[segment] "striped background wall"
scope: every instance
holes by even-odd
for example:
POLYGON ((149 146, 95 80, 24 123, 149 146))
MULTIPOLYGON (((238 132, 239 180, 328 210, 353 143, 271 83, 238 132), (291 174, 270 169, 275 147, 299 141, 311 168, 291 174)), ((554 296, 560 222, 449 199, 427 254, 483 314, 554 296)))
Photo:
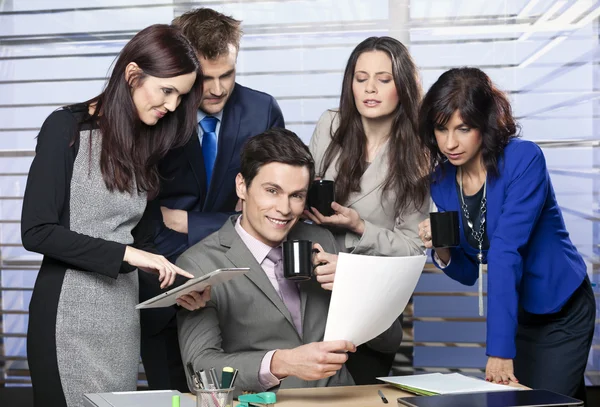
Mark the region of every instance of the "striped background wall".
MULTIPOLYGON (((421 70, 423 86, 426 90, 446 68, 467 65, 482 67, 509 95, 522 125, 524 137, 542 143, 561 207, 574 242, 588 261, 591 278, 598 283, 597 256, 599 240, 597 206, 599 176, 597 166, 598 81, 597 58, 599 53, 597 24, 600 2, 593 0, 287 0, 272 1, 88 0, 0 0, 0 284, 1 310, 0 363, 5 373, 0 382, 27 384, 25 341, 27 309, 40 258, 24 251, 20 244, 19 225, 21 199, 38 129, 47 115, 61 105, 89 99, 101 90, 112 61, 128 39, 139 30, 153 23, 169 23, 174 16, 196 6, 209 6, 243 20, 244 34, 238 65, 238 82, 274 95, 281 105, 288 127, 308 142, 320 112, 337 104, 345 61, 356 44, 370 35, 392 35, 406 42, 421 70)), ((406 337, 395 368, 398 373, 428 370, 461 369, 477 374, 485 364, 485 324, 477 315, 477 301, 474 291, 429 268, 423 275, 407 313, 406 337)), ((589 361, 587 378, 589 383, 600 384, 600 337, 597 333, 589 361)))

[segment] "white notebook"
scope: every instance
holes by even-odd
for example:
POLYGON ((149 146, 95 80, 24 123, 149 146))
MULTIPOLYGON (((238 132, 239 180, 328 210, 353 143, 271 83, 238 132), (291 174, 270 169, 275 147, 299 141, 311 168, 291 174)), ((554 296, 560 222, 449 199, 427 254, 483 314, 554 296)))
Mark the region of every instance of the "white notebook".
POLYGON ((193 291, 201 292, 209 286, 220 284, 246 273, 251 269, 248 268, 222 268, 214 271, 203 276, 191 279, 182 285, 160 294, 137 305, 135 309, 156 308, 172 306, 176 303, 176 299, 193 291))
POLYGON ((413 389, 430 393, 439 394, 468 393, 479 392, 502 391, 513 391, 519 389, 506 385, 491 383, 478 378, 468 377, 458 373, 443 374, 439 373, 427 374, 406 376, 378 377, 377 379, 409 391, 413 389))

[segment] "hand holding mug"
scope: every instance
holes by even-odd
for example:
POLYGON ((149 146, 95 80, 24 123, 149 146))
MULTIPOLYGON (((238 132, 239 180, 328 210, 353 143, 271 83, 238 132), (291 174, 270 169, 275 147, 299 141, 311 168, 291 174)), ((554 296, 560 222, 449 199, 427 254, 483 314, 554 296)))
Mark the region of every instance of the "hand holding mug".
POLYGON ((421 240, 426 248, 429 249, 433 248, 432 242, 431 229, 431 225, 429 217, 417 225, 419 230, 418 235, 421 240))
POLYGON ((459 215, 457 211, 447 211, 443 212, 431 212, 429 218, 430 222, 428 235, 434 248, 442 248, 455 247, 460 245, 459 219, 459 215))
POLYGON ((364 233, 365 223, 356 210, 352 208, 342 206, 336 202, 332 202, 331 207, 335 213, 330 216, 324 216, 316 207, 311 207, 312 212, 307 210, 304 211, 304 215, 316 224, 321 225, 330 225, 344 227, 357 234, 360 236, 364 233))
POLYGON ((312 183, 308 193, 307 205, 308 209, 304 211, 303 215, 314 223, 320 225, 328 225, 344 227, 359 235, 363 235, 365 225, 364 221, 354 209, 342 206, 335 201, 335 182, 330 180, 315 179, 312 183))
POLYGON ((314 249, 318 252, 313 256, 314 273, 318 282, 320 283, 322 288, 326 290, 332 290, 335 277, 335 273, 337 265, 337 260, 338 256, 334 254, 328 253, 323 250, 322 246, 315 242, 314 249))
MULTIPOLYGON (((439 213, 431 213, 429 218, 425 220, 418 225, 419 230, 418 234, 426 249, 433 249, 443 263, 447 265, 449 263, 451 255, 448 247, 452 247, 459 244, 458 226, 458 222, 452 223, 441 228, 442 222, 437 222, 439 218, 435 216, 439 213), (436 232, 432 232, 432 226, 431 221, 432 217, 436 222, 434 228, 436 232)), ((456 212, 453 214, 446 212, 441 215, 452 214, 445 217, 447 219, 453 219, 456 212)))

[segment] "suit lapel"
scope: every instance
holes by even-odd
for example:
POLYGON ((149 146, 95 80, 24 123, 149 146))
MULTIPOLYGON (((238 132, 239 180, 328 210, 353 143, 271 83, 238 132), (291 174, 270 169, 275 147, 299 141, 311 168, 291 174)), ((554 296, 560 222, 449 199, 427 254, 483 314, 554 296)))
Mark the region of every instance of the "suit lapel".
POLYGON ((237 84, 233 92, 224 109, 221 126, 219 132, 217 157, 213 171, 212 178, 204 208, 209 211, 215 206, 219 193, 222 189, 221 186, 225 174, 231 161, 232 156, 240 133, 241 113, 241 109, 237 100, 237 84))
POLYGON ((486 204, 487 206, 486 217, 486 223, 488 238, 491 242, 494 231, 495 231, 505 197, 504 196, 504 184, 501 180, 504 164, 501 159, 499 162, 499 166, 501 173, 499 177, 495 177, 490 180, 488 177, 486 204))
POLYGON ((188 143, 184 148, 185 154, 188 160, 201 192, 200 196, 204 196, 206 188, 206 175, 202 151, 199 140, 198 136, 198 132, 195 132, 192 137, 188 143))
POLYGON ((350 194, 346 203, 345 206, 350 206, 354 204, 382 185, 383 184, 388 173, 388 159, 387 161, 388 141, 386 144, 383 148, 382 147, 376 156, 362 176, 360 183, 361 190, 350 194))
POLYGON ((237 233, 230 218, 220 232, 221 238, 221 244, 230 248, 224 255, 237 267, 249 267, 250 271, 244 277, 249 279, 273 304, 285 317, 292 326, 294 326, 291 314, 279 296, 265 272, 241 239, 237 233))
MULTIPOLYGON (((306 309, 308 295, 306 289, 302 289, 302 284, 299 285, 299 290, 301 298, 301 321, 303 329, 303 336, 305 331, 304 329, 305 325, 305 321, 306 309)), ((303 283, 303 284, 307 284, 310 282, 305 282, 307 283, 303 283)))

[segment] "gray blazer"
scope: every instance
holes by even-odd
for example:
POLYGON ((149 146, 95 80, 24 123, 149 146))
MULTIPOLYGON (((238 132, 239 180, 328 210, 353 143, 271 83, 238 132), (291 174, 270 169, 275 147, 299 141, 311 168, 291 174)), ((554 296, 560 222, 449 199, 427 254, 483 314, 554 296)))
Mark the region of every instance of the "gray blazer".
MULTIPOLYGON (((263 270, 236 232, 234 226, 238 215, 233 215, 221 229, 187 250, 178 258, 177 265, 197 276, 201 276, 219 268, 230 267, 251 267, 246 275, 214 287, 211 293, 211 299, 205 308, 192 312, 181 310, 178 315, 178 331, 183 363, 191 362, 196 370, 215 367, 218 373, 225 365, 239 369, 236 385, 236 393, 243 391, 263 391, 258 380, 261 361, 267 352, 276 349, 287 349, 323 340, 331 292, 323 289, 314 279, 300 284, 303 325, 303 337, 300 337, 293 324, 291 316, 263 270)), ((304 239, 320 243, 326 252, 337 253, 335 241, 330 232, 323 228, 299 222, 289 233, 288 239, 304 239)), ((353 379, 344 366, 335 376, 317 381, 304 381, 294 377, 285 378, 281 383, 280 388, 316 387, 346 385, 354 385, 353 379)), ((397 321, 386 332, 369 342, 369 347, 386 352, 394 351, 399 347, 402 336, 401 322, 397 321)), ((188 374, 188 383, 191 389, 191 381, 188 374)))
MULTIPOLYGON (((429 206, 426 202, 420 210, 407 211, 400 215, 394 212, 396 194, 392 192, 383 194, 382 187, 389 170, 387 154, 388 150, 387 144, 381 148, 376 157, 362 176, 360 183, 361 188, 360 192, 350 194, 347 202, 340 204, 355 209, 365 222, 365 230, 362 236, 346 230, 342 231, 337 229, 333 230, 339 248, 357 254, 388 256, 400 256, 423 255, 425 248, 418 235, 418 224, 428 216, 429 206)), ((321 175, 324 179, 335 180, 337 176, 337 158, 330 164, 325 174, 321 174, 325 152, 331 141, 331 136, 339 126, 339 116, 336 110, 327 110, 322 115, 317 124, 310 142, 310 150, 315 160, 317 174, 321 175)))
MULTIPOLYGON (((303 338, 299 335, 294 326, 289 312, 263 270, 234 229, 238 215, 233 215, 221 229, 190 248, 179 257, 177 265, 197 276, 206 274, 218 268, 231 267, 251 267, 246 275, 214 287, 211 292, 211 299, 205 308, 192 312, 181 310, 178 314, 178 332, 183 363, 192 362, 195 370, 215 368, 219 373, 225 365, 239 369, 236 385, 236 395, 243 391, 263 391, 258 379, 261 362, 266 353, 275 349, 287 349, 323 340, 331 292, 323 289, 315 280, 300 283, 303 329, 303 338)), ((288 239, 309 240, 320 243, 326 252, 337 253, 335 241, 329 230, 300 222, 289 232, 288 239)), ((344 366, 335 376, 317 381, 304 381, 295 377, 288 377, 281 382, 280 388, 316 387, 354 385, 353 379, 344 366)), ((384 352, 393 352, 399 347, 402 336, 402 326, 397 320, 387 331, 369 342, 369 347, 384 352)), ((188 384, 191 389, 191 380, 188 374, 188 384)))

